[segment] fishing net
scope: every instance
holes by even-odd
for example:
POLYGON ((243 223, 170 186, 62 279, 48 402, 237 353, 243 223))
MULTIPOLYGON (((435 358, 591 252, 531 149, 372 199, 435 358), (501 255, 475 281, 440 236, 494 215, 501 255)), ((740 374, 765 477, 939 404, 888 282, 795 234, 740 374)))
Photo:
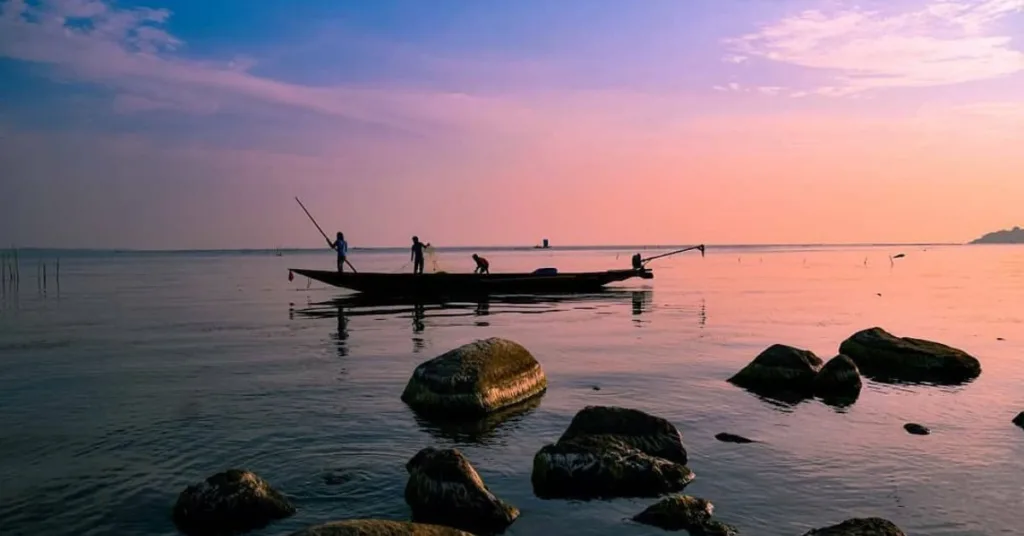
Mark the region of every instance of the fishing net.
POLYGON ((424 248, 425 254, 425 265, 429 265, 429 271, 434 272, 444 272, 443 268, 440 263, 434 247, 432 246, 427 246, 424 248))

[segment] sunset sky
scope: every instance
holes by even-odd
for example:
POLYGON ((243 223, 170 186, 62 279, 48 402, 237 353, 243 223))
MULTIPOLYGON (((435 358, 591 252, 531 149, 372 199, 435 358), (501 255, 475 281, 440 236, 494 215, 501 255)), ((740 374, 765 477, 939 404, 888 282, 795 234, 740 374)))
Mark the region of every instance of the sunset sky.
POLYGON ((405 245, 414 233, 437 245, 532 245, 547 237, 555 244, 965 242, 987 232, 1024 224, 1024 0, 642 0, 432 0, 180 0, 0 0, 0 244, 46 247, 191 248, 318 246, 323 242, 293 198, 298 195, 327 231, 344 230, 352 246, 405 245))

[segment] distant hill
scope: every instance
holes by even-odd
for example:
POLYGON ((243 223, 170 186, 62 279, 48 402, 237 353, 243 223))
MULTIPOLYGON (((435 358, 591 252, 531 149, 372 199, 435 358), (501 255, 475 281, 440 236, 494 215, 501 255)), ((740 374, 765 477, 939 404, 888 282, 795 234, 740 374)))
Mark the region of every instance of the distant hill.
POLYGON ((1002 230, 988 233, 983 236, 972 241, 971 244, 1024 244, 1024 229, 1015 226, 1012 230, 1002 230))

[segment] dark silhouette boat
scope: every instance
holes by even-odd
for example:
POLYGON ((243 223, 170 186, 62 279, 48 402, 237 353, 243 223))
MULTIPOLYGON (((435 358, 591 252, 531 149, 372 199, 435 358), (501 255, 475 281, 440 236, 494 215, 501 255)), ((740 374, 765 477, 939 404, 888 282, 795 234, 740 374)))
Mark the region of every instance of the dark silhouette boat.
POLYGON ((439 296, 452 295, 525 294, 550 293, 571 293, 596 291, 609 284, 634 278, 653 279, 653 271, 644 267, 590 272, 560 273, 553 269, 540 269, 530 273, 500 273, 488 274, 439 272, 422 274, 367 272, 340 272, 327 270, 291 269, 290 272, 326 284, 367 294, 401 296, 428 295, 439 296))

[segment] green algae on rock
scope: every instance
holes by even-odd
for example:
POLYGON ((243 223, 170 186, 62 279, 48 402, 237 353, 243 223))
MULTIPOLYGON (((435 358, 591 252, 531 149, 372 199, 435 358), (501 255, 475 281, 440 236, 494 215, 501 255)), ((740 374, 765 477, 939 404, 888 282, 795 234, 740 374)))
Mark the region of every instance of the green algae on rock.
POLYGON ((173 520, 181 532, 193 536, 209 536, 240 533, 261 528, 276 520, 286 518, 294 514, 296 509, 284 495, 271 487, 267 482, 252 472, 242 469, 230 469, 209 477, 202 482, 189 486, 180 493, 173 510, 173 520))
POLYGON ((761 394, 789 393, 800 396, 811 396, 813 382, 824 362, 811 351, 780 344, 773 344, 760 353, 753 361, 727 380, 730 383, 753 392, 761 394))
POLYGON ((406 465, 409 476, 405 490, 405 499, 412 511, 414 521, 441 524, 465 530, 486 533, 501 532, 519 516, 519 510, 501 500, 491 493, 466 457, 458 449, 437 449, 429 447, 418 452, 406 465))
POLYGON ((535 494, 542 498, 577 498, 648 497, 681 490, 694 479, 694 473, 684 465, 687 456, 679 431, 666 420, 638 410, 611 407, 589 406, 577 413, 569 427, 555 444, 546 445, 535 454, 531 479, 535 494))
POLYGON ((475 536, 471 533, 447 526, 411 522, 375 519, 353 519, 330 522, 312 526, 290 534, 289 536, 475 536))
POLYGON ((869 518, 854 518, 846 520, 839 524, 812 530, 802 536, 906 536, 904 532, 891 522, 881 518, 871 517, 869 518))
POLYGON ((415 410, 425 413, 434 413, 446 416, 482 416, 503 408, 526 401, 543 393, 547 387, 547 379, 541 366, 525 347, 515 342, 500 338, 493 337, 464 345, 418 365, 400 398, 415 410))
POLYGON ((889 382, 927 383, 951 385, 968 382, 982 374, 979 360, 960 349, 932 341, 906 337, 898 337, 876 326, 856 333, 841 343, 839 350, 841 354, 849 356, 865 376, 878 381, 889 382))

